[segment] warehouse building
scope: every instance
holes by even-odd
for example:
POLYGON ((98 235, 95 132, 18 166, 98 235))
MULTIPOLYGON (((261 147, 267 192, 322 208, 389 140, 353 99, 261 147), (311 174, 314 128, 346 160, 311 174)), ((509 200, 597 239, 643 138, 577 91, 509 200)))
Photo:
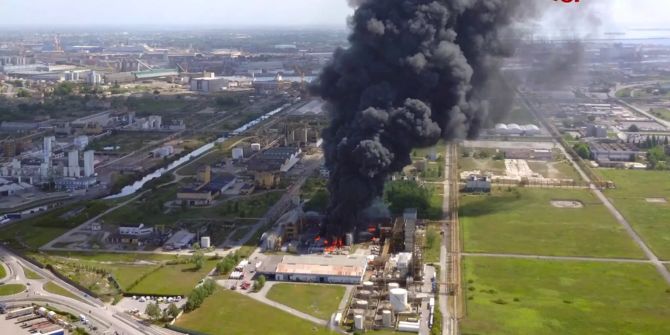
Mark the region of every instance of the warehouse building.
POLYGON ((367 258, 363 256, 327 255, 304 255, 298 256, 287 255, 283 256, 268 256, 257 269, 258 274, 263 274, 270 279, 281 281, 313 282, 322 283, 353 284, 358 284, 362 282, 365 273, 367 269, 367 258))

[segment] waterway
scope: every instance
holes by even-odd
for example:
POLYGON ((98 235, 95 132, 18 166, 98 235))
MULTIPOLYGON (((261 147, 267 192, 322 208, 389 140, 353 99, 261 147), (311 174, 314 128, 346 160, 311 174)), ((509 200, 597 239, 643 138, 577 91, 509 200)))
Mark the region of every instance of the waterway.
MULTIPOLYGON (((114 199, 132 195, 142 188, 146 183, 160 177, 166 173, 171 171, 185 164, 211 150, 217 144, 225 142, 227 138, 225 136, 202 146, 197 149, 164 167, 146 175, 141 179, 132 184, 125 187, 118 193, 107 197, 104 199, 114 199)), ((237 135, 244 132, 289 107, 287 104, 263 115, 232 131, 231 135, 237 135)))

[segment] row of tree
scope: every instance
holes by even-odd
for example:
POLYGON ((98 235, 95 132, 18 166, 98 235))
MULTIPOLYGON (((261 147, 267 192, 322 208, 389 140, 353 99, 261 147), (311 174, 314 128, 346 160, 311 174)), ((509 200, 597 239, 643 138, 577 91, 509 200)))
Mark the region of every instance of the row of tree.
POLYGON ((204 300, 208 297, 213 293, 215 289, 215 285, 214 281, 210 279, 206 279, 203 283, 192 290, 188 297, 188 301, 184 306, 184 310, 188 312, 192 311, 200 307, 204 300))

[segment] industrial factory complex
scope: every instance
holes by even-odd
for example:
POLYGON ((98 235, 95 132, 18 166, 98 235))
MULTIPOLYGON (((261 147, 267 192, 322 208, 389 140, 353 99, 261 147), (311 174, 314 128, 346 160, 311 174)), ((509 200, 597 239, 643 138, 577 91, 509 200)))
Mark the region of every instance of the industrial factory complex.
MULTIPOLYGON (((505 335, 670 334, 670 51, 665 30, 627 29, 599 13, 605 7, 558 0, 530 10, 519 1, 248 1, 154 2, 118 0, 111 3, 67 0, 45 7, 23 0, 0 5, 0 335, 325 335, 332 334, 505 335), (300 17, 314 13, 331 16, 329 6, 339 3, 349 16, 338 29, 327 26, 301 27, 300 17), (31 22, 11 28, 7 12, 29 12, 31 22), (572 15, 564 23, 560 12, 547 23, 539 16, 558 8, 572 15), (61 25, 41 25, 41 18, 58 17, 61 25), (570 27, 594 32, 583 41, 570 27), (87 20, 114 25, 88 29, 87 20), (76 20, 59 19, 65 8, 76 20), (140 18, 140 27, 122 23, 140 18), (561 38, 544 35, 547 26, 561 38)), ((623 10, 625 0, 611 0, 613 11, 643 15, 644 2, 635 2, 635 10, 623 10)))

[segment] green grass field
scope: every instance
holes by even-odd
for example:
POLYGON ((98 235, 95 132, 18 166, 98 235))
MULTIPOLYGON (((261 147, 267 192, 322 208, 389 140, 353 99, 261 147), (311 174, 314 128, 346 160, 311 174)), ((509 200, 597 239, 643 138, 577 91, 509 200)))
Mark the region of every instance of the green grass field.
POLYGON ((464 239, 465 252, 532 254, 559 256, 576 256, 642 258, 643 253, 599 201, 589 192, 585 190, 511 188, 510 191, 497 191, 493 194, 480 196, 466 195, 461 198, 460 217, 464 239), (584 208, 557 208, 551 205, 551 200, 575 200, 583 203, 584 208))
POLYGON ((3 263, 1 264, 0 265, 0 279, 2 279, 6 277, 7 276, 7 272, 5 268, 6 265, 3 263))
POLYGON ((22 284, 6 284, 4 285, 0 285, 0 296, 8 296, 17 294, 22 292, 26 290, 26 286, 22 284))
POLYGON ((219 288, 213 295, 206 299, 202 306, 194 312, 187 313, 178 319, 176 326, 213 335, 236 335, 257 334, 290 335, 298 334, 303 335, 326 335, 331 333, 322 327, 291 315, 285 312, 259 302, 235 292, 219 288))
POLYGON ((147 145, 154 143, 165 138, 171 134, 167 133, 145 132, 121 132, 112 135, 106 136, 96 140, 89 144, 88 149, 99 151, 106 147, 119 147, 119 150, 112 150, 112 152, 127 153, 137 150, 147 145))
POLYGON ((141 265, 119 264, 103 264, 91 262, 85 262, 85 264, 90 264, 94 267, 104 269, 108 271, 112 274, 123 290, 126 290, 139 279, 158 268, 159 264, 145 264, 141 265))
POLYGON ((484 159, 476 159, 472 157, 459 157, 458 161, 459 171, 469 171, 478 170, 484 173, 490 173, 500 175, 504 175, 505 171, 505 164, 503 160, 494 160, 490 158, 484 159))
POLYGON ((532 171, 541 174, 544 178, 565 179, 570 179, 578 181, 582 179, 580 176, 570 163, 566 161, 547 162, 533 161, 529 161, 528 164, 532 171))
POLYGON ((127 293, 132 293, 152 295, 152 294, 161 295, 187 295, 195 286, 203 278, 216 266, 219 260, 206 260, 203 267, 199 270, 195 271, 192 263, 181 264, 177 265, 167 265, 156 271, 148 275, 135 286, 130 289, 127 293))
POLYGON ((463 279, 466 298, 467 315, 461 323, 462 335, 487 334, 506 335, 529 334, 555 335, 572 334, 596 335, 629 334, 661 335, 670 333, 670 288, 658 274, 652 265, 646 264, 579 262, 571 262, 473 257, 465 257, 463 279))
POLYGON ((74 299, 78 300, 82 300, 76 295, 67 290, 59 285, 56 284, 50 281, 50 282, 45 283, 43 287, 45 291, 55 294, 74 299))
POLYGON ((426 234, 426 238, 424 256, 424 263, 439 263, 441 240, 442 238, 440 234, 442 228, 437 224, 431 224, 427 225, 426 234))
POLYGON ((657 256, 665 260, 670 260, 670 171, 620 170, 602 169, 597 171, 607 180, 613 181, 617 189, 609 189, 604 192, 607 197, 612 200, 616 207, 647 243, 657 256), (667 203, 652 203, 647 201, 648 198, 665 198, 667 203))
POLYGON ((27 268, 23 267, 22 268, 23 270, 26 278, 32 280, 39 280, 43 279, 43 277, 31 270, 27 268))
POLYGON ((267 298, 318 318, 325 320, 329 320, 332 314, 337 310, 345 292, 345 288, 342 286, 309 284, 290 284, 280 283, 273 286, 268 293, 267 298))
POLYGON ((670 109, 664 108, 655 108, 651 110, 651 114, 652 114, 662 119, 666 120, 670 120, 670 109))

